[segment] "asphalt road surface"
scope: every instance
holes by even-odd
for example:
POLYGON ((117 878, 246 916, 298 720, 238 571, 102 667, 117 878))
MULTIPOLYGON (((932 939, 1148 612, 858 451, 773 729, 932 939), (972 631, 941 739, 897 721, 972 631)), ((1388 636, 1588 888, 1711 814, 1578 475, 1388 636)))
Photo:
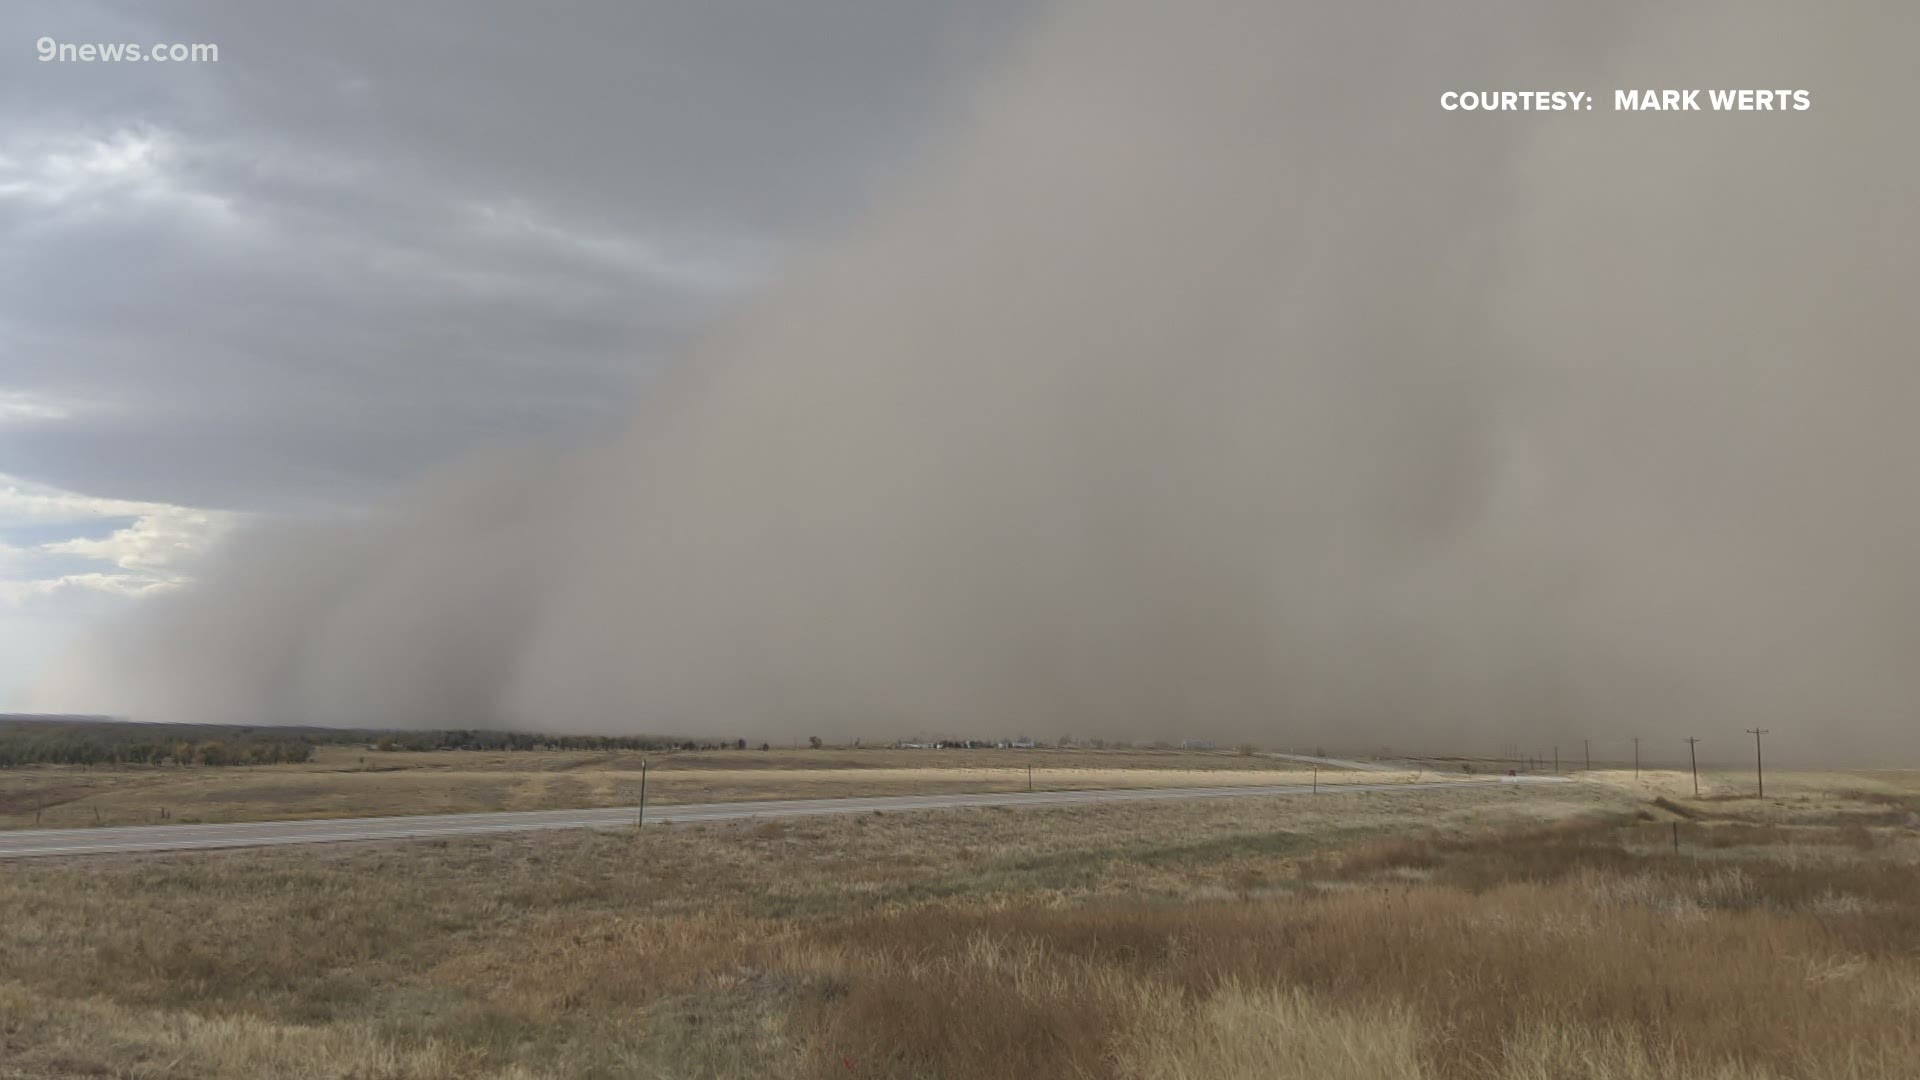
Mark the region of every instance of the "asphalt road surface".
POLYGON ((1311 764, 1362 771, 1404 771, 1406 767, 1372 762, 1297 754, 1270 752, 1267 757, 1311 764))
MULTIPOLYGON (((636 808, 618 808, 215 824, 0 831, 0 858, 170 851, 354 841, 421 839, 554 829, 631 827, 636 821, 636 808)), ((1315 790, 1309 783, 1252 786, 1118 789, 782 800, 648 806, 644 824, 684 823, 856 813, 913 811, 965 807, 1044 807, 1134 801, 1309 795, 1315 790)), ((1322 783, 1319 795, 1421 789, 1463 789, 1492 783, 1525 784, 1569 782, 1563 777, 1527 776, 1392 783, 1322 783)))

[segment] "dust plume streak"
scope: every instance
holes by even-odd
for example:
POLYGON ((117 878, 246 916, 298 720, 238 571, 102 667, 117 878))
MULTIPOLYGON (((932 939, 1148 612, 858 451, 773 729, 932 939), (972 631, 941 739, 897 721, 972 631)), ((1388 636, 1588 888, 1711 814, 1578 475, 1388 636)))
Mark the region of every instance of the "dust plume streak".
POLYGON ((1507 735, 1676 734, 1770 723, 1787 749, 1854 757, 1920 751, 1910 716, 1920 694, 1920 507, 1913 306, 1896 286, 1911 281, 1913 144, 1901 105, 1915 88, 1896 46, 1920 26, 1905 5, 1827 21, 1785 2, 1704 7, 1490 4, 1467 16, 1435 5, 1101 2, 1063 4, 979 94, 974 116, 868 224, 683 366, 618 443, 567 460, 479 462, 364 521, 238 543, 198 586, 109 629, 49 686, 48 703, 171 718, 886 736, 916 729, 1435 744, 1507 735), (1810 86, 1813 113, 1614 117, 1611 87, 1810 86), (1591 114, 1442 114, 1442 89, 1580 88, 1602 99, 1591 114))

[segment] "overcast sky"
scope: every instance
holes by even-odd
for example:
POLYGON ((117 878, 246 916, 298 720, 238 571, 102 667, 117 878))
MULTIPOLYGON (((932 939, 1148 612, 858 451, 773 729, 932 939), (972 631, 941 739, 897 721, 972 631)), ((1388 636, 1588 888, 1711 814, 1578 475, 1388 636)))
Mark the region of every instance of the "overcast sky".
POLYGON ((0 9, 0 710, 14 705, 34 672, 85 622, 180 579, 196 553, 244 515, 338 513, 477 445, 590 438, 617 423, 648 377, 739 306, 781 264, 846 221, 957 106, 1031 5, 1019 0, 656 0, 605 4, 10 4, 0 9), (40 62, 40 38, 62 43, 214 43, 215 63, 40 62))

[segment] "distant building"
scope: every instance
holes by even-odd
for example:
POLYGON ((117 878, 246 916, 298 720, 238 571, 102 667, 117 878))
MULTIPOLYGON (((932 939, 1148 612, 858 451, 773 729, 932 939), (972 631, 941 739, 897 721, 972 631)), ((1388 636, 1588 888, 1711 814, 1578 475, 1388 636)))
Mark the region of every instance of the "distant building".
POLYGON ((1217 748, 1215 741, 1204 739, 1188 739, 1180 742, 1180 748, 1184 750, 1213 750, 1217 748))

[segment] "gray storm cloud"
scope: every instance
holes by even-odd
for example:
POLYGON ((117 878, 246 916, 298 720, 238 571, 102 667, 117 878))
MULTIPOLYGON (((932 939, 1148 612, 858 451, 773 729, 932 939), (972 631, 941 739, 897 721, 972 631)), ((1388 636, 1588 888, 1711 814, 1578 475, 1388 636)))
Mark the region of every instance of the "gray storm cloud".
POLYGON ((985 85, 964 124, 869 221, 651 388, 627 436, 577 456, 476 459, 361 520, 259 531, 234 543, 194 586, 107 628, 47 682, 45 703, 169 719, 873 736, 940 730, 1445 746, 1512 738, 1726 735, 1770 725, 1786 750, 1846 759, 1920 751, 1920 502, 1913 260, 1912 6, 1859 4, 1844 20, 1798 4, 1604 5, 1169 4, 1103 0, 1062 6, 985 85), (1810 88, 1806 113, 1612 115, 1613 88, 1810 88), (1442 113, 1444 89, 1580 89, 1600 99, 1591 113, 1442 113))

